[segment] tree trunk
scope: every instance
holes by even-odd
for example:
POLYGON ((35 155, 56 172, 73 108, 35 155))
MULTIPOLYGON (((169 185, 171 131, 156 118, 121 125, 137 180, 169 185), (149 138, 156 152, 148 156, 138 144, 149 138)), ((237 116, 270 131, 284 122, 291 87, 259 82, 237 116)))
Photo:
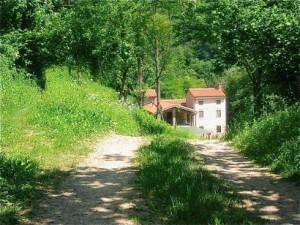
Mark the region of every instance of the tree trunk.
POLYGON ((144 100, 143 85, 143 81, 142 66, 142 61, 141 57, 137 57, 137 69, 138 85, 138 89, 139 87, 138 94, 138 103, 140 108, 144 107, 143 106, 144 100))
POLYGON ((127 100, 128 92, 127 84, 128 72, 129 68, 126 66, 123 71, 122 74, 121 85, 120 94, 119 98, 124 102, 128 101, 127 100))
POLYGON ((252 81, 253 90, 254 104, 254 116, 257 118, 261 116, 263 112, 263 99, 262 88, 262 84, 261 75, 262 77, 261 70, 259 69, 257 69, 255 73, 254 78, 252 81))
POLYGON ((160 110, 160 71, 161 67, 160 69, 159 48, 159 43, 157 39, 155 41, 156 48, 155 51, 155 69, 156 85, 157 103, 157 110, 156 115, 157 119, 161 119, 162 118, 160 110))
POLYGON ((72 67, 69 63, 68 67, 68 71, 69 77, 72 77, 72 67))

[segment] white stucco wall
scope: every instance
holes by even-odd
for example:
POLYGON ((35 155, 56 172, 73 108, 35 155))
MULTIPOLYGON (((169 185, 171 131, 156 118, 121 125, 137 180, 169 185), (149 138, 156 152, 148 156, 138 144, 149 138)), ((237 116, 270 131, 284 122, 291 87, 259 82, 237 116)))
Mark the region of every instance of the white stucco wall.
POLYGON ((226 98, 222 97, 209 97, 205 98, 196 98, 194 101, 194 109, 197 113, 196 114, 196 127, 198 127, 203 126, 205 131, 205 132, 209 132, 213 134, 217 134, 217 126, 220 125, 221 127, 221 133, 222 135, 225 131, 226 127, 226 98), (199 117, 199 111, 203 111, 204 113, 204 117, 202 118, 199 117), (219 119, 217 116, 217 110, 221 110, 221 116, 219 119), (221 104, 217 104, 215 100, 221 100, 221 104), (199 105, 199 101, 203 101, 203 105, 199 105))

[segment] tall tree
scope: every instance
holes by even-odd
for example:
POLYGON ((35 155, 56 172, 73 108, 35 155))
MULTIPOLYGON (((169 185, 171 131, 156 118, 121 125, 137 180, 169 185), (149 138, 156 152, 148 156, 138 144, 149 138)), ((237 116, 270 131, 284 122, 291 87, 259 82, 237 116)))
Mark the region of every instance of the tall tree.
POLYGON ((299 62, 300 36, 300 20, 299 16, 300 6, 300 0, 274 1, 256 0, 246 1, 240 0, 230 1, 224 0, 216 1, 206 0, 194 5, 197 20, 185 21, 187 35, 191 38, 203 42, 208 41, 215 44, 218 50, 216 57, 228 66, 236 64, 244 68, 249 76, 251 83, 254 102, 254 112, 258 117, 262 114, 264 94, 269 92, 274 93, 278 93, 295 100, 300 98, 299 76, 300 72, 299 62), (189 28, 197 28, 198 33, 195 33, 195 29, 189 28))
POLYGON ((160 103, 161 93, 160 94, 161 88, 161 78, 163 74, 165 68, 170 58, 170 48, 172 44, 172 24, 167 16, 161 14, 155 13, 150 18, 147 24, 147 29, 150 46, 152 54, 152 57, 155 68, 155 78, 157 98, 157 112, 156 114, 158 119, 162 118, 162 115, 160 103))

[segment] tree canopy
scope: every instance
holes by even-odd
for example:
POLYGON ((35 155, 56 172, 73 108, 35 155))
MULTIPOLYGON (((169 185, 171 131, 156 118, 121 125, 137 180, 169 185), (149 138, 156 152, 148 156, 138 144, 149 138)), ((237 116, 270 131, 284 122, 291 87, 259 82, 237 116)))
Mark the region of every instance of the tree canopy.
MULTIPOLYGON (((44 73, 45 69, 54 65, 68 65, 70 76, 79 80, 83 71, 88 71, 91 79, 118 90, 121 101, 127 101, 128 96, 133 96, 141 107, 143 103, 143 94, 146 88, 156 88, 159 96, 162 89, 162 97, 183 97, 189 87, 215 86, 220 84, 233 88, 227 93, 233 93, 242 87, 233 87, 231 83, 237 71, 245 82, 235 82, 236 85, 246 85, 244 88, 251 102, 252 115, 257 117, 268 111, 268 107, 265 103, 270 96, 275 95, 291 104, 300 100, 300 18, 300 0, 275 1, 269 0, 233 0, 163 1, 159 0, 139 1, 130 1, 126 0, 114 1, 67 0, 63 1, 50 0, 20 1, 5 1, 0 3, 0 53, 11 60, 17 68, 25 70, 29 76, 34 79, 41 88, 45 90, 47 82, 44 73)), ((234 94, 232 102, 236 101, 234 94)))

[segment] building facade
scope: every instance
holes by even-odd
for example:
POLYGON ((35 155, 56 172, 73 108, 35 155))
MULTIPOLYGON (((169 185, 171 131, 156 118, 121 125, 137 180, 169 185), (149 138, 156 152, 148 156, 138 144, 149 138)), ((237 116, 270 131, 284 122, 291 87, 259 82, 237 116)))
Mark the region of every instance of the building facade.
MULTIPOLYGON (((174 126, 187 126, 196 128, 203 131, 203 133, 216 135, 225 133, 226 127, 226 113, 226 96, 221 88, 190 88, 187 92, 185 99, 162 99, 160 102, 160 107, 164 120, 174 126)), ((146 103, 143 108, 155 116, 157 107, 156 95, 155 90, 151 89, 152 90, 147 90, 145 94, 146 103)))

